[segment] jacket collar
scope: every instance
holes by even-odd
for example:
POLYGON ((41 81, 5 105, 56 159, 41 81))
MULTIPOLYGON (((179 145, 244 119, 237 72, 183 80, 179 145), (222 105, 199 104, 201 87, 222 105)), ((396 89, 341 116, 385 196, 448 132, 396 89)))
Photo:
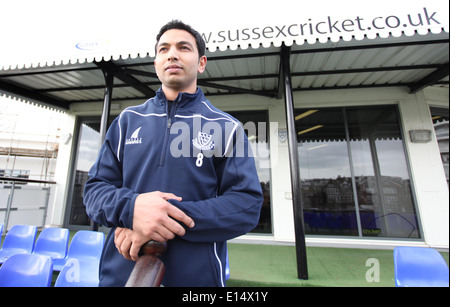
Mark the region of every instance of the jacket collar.
MULTIPOLYGON (((196 102, 198 102, 206 99, 202 90, 198 87, 197 86, 197 91, 194 93, 180 92, 175 100, 179 105, 179 107, 184 107, 196 102)), ((166 104, 167 103, 167 99, 164 93, 160 87, 156 92, 157 103, 162 106, 166 104)))

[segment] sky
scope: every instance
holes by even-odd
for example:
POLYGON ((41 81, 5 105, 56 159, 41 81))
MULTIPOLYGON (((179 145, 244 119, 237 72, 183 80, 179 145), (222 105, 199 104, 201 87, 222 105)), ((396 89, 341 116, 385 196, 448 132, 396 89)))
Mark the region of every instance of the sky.
POLYGON ((18 140, 22 139, 25 140, 34 139, 32 140, 46 141, 48 135, 55 136, 59 134, 58 128, 60 128, 64 117, 63 113, 46 108, 20 100, 8 98, 4 96, 0 95, 0 139, 4 138, 8 139, 11 138, 13 133, 15 134, 14 138, 18 140))

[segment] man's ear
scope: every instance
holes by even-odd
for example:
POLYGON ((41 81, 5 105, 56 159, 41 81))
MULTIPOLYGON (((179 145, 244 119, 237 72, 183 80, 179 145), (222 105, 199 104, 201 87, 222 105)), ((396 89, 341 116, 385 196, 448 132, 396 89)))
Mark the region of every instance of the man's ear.
POLYGON ((198 73, 201 74, 203 73, 206 68, 207 59, 206 56, 202 56, 199 61, 198 73))

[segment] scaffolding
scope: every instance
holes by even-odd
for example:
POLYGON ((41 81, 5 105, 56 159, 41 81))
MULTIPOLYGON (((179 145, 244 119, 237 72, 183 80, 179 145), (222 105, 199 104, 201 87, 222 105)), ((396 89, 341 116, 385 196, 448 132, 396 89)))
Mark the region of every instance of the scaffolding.
POLYGON ((55 167, 59 149, 60 126, 62 123, 61 117, 55 112, 33 105, 24 102, 7 99, 1 97, 0 105, 1 109, 0 116, 0 176, 7 177, 23 178, 37 180, 53 180, 55 167))

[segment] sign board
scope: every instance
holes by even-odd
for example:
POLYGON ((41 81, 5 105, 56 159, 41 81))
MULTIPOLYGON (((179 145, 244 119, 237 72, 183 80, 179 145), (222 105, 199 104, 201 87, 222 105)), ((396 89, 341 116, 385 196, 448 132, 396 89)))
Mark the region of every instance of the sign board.
POLYGON ((191 25, 203 35, 209 51, 243 49, 264 47, 296 44, 300 45, 321 42, 384 37, 447 32, 449 28, 449 3, 445 0, 379 0, 371 2, 352 0, 335 1, 261 0, 235 0, 221 1, 191 0, 175 0, 168 2, 157 2, 145 0, 99 0, 95 1, 79 0, 14 0, 1 3, 2 15, 0 25, 2 32, 0 43, 0 70, 45 66, 100 60, 154 56, 155 37, 161 26, 173 19, 179 19, 191 25))

